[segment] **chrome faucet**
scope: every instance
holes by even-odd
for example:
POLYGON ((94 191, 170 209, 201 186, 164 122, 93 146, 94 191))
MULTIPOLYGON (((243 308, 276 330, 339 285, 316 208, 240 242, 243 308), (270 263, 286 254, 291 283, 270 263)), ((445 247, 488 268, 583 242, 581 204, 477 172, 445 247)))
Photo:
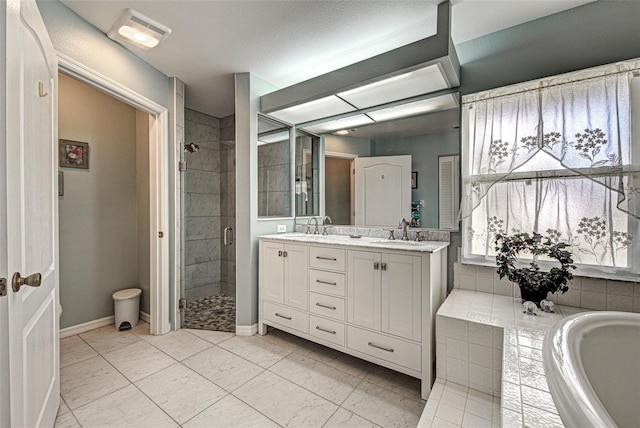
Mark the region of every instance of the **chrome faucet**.
POLYGON ((399 223, 399 227, 402 228, 402 240, 407 241, 409 240, 408 233, 408 222, 403 218, 402 218, 399 223))
POLYGON ((309 227, 312 220, 314 221, 314 233, 312 233, 316 235, 319 234, 318 225, 318 219, 315 217, 311 217, 308 219, 307 226, 307 233, 309 233, 309 227))
POLYGON ((323 231, 322 235, 328 235, 326 223, 328 220, 329 224, 332 224, 332 220, 330 216, 326 215, 325 215, 323 219, 323 231))

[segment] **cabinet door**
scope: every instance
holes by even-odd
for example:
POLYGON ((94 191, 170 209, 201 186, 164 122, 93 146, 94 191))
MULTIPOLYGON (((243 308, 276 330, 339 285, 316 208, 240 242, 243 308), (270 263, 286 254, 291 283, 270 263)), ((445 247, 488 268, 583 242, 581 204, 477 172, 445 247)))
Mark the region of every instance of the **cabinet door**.
POLYGON ((382 331, 405 338, 420 341, 421 337, 421 257, 392 254, 382 254, 382 331))
POLYGON ((379 330, 381 326, 381 276, 380 265, 381 257, 380 253, 360 251, 349 251, 348 258, 348 320, 349 322, 360 326, 379 330))
POLYGON ((284 303, 284 257, 282 257, 285 245, 266 241, 262 241, 260 255, 260 292, 263 293, 262 298, 268 300, 280 303, 284 303))
POLYGON ((284 248, 285 271, 284 272, 285 278, 284 303, 289 306, 304 310, 308 310, 308 247, 301 245, 293 245, 287 244, 284 248))

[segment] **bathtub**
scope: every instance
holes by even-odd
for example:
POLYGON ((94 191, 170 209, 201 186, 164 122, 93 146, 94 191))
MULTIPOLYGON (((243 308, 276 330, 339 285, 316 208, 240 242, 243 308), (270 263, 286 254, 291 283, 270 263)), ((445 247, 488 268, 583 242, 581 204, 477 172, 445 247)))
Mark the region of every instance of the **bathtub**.
POLYGON ((567 317, 558 322, 545 336, 543 348, 543 360, 547 382, 562 421, 568 427, 640 427, 640 314, 621 312, 586 312, 567 317))

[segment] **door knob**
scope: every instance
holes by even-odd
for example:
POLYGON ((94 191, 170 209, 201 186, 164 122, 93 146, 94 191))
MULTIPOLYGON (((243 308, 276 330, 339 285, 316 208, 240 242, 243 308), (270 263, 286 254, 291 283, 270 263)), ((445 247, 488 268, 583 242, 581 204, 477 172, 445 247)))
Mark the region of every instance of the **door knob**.
POLYGON ((12 279, 12 288, 14 292, 18 292, 23 285, 34 287, 39 287, 41 284, 41 278, 42 278, 40 273, 36 273, 28 276, 24 278, 22 278, 19 272, 15 272, 12 279))

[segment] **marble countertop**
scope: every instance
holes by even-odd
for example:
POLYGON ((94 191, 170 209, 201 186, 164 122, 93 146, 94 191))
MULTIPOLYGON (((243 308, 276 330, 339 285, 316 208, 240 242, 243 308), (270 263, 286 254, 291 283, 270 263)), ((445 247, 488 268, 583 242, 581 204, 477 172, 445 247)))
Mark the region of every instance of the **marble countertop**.
POLYGON ((436 315, 504 328, 501 395, 502 421, 504 427, 519 426, 563 427, 562 422, 548 388, 542 361, 542 349, 544 336, 555 323, 565 317, 585 310, 573 307, 557 305, 553 314, 538 311, 536 316, 524 314, 521 299, 487 293, 458 289, 454 289, 439 309, 436 315))
POLYGON ((258 238, 286 242, 295 242, 311 244, 332 245, 337 245, 349 247, 376 249, 395 250, 428 253, 436 252, 449 246, 449 242, 439 241, 414 241, 390 240, 386 238, 374 237, 367 237, 353 238, 343 235, 313 235, 302 233, 285 233, 281 234, 262 235, 258 238))

